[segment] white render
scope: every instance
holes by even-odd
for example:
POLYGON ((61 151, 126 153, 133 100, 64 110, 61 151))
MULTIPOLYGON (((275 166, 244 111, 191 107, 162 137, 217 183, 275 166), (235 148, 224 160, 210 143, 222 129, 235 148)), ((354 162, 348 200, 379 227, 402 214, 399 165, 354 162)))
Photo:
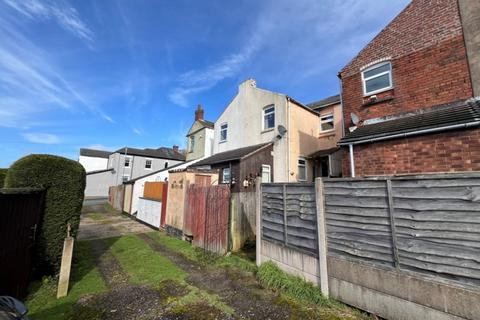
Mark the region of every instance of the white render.
POLYGON ((99 172, 91 173, 87 173, 86 178, 86 187, 84 193, 85 197, 108 197, 109 186, 111 186, 114 180, 115 176, 113 170, 104 170, 99 172))
POLYGON ((87 156, 80 155, 78 160, 80 164, 84 167, 86 172, 88 172, 100 170, 107 169, 108 162, 108 158, 95 157, 87 156))

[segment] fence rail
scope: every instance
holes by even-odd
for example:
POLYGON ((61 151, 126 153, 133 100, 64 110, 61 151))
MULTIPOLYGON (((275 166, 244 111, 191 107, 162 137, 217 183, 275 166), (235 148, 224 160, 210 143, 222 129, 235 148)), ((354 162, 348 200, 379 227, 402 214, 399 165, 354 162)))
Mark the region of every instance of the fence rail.
POLYGON ((366 261, 370 263, 418 272, 445 280, 454 280, 464 284, 480 285, 480 177, 476 175, 441 175, 432 176, 390 178, 324 180, 324 186, 328 247, 330 254, 366 261))
POLYGON ((269 184, 262 184, 262 217, 261 221, 262 231, 262 238, 266 240, 276 242, 314 256, 318 256, 318 243, 316 205, 314 184, 283 183, 269 184))

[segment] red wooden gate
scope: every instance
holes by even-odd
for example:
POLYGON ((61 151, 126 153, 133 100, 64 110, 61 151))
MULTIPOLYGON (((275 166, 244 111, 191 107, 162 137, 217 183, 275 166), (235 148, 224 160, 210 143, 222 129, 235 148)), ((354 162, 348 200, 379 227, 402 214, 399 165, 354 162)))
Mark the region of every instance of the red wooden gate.
POLYGON ((228 230, 230 194, 230 189, 228 185, 205 186, 190 185, 187 190, 186 205, 184 221, 184 234, 192 236, 194 245, 219 254, 225 254, 228 250, 228 230))

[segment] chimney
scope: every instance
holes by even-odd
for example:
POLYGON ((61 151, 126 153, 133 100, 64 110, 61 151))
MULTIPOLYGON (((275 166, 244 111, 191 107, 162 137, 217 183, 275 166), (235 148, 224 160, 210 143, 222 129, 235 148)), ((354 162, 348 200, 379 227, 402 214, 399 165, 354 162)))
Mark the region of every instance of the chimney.
POLYGON ((199 120, 203 120, 204 118, 204 111, 201 105, 202 104, 199 104, 196 111, 195 112, 195 121, 199 120))
POLYGON ((177 145, 173 145, 173 151, 175 152, 179 152, 179 146, 177 145))

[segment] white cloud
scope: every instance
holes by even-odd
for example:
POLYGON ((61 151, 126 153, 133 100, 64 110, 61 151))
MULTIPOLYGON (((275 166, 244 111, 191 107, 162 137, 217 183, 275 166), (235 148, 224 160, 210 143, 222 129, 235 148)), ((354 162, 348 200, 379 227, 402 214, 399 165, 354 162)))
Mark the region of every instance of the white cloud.
POLYGON ((22 134, 24 138, 28 141, 33 143, 46 144, 57 144, 61 143, 61 139, 57 136, 53 134, 45 133, 36 133, 30 132, 32 133, 24 133, 22 134))
POLYGON ((138 135, 141 135, 142 133, 139 129, 135 128, 131 131, 134 131, 132 132, 138 135))
POLYGON ((92 144, 87 146, 84 148, 99 150, 108 151, 112 151, 117 150, 121 147, 115 146, 106 146, 102 144, 92 144))
POLYGON ((49 20, 55 20, 61 27, 79 38, 88 42, 92 41, 94 36, 91 30, 80 18, 76 9, 70 6, 65 1, 60 1, 54 2, 50 1, 28 0, 2 0, 8 5, 15 10, 30 19, 49 20))

